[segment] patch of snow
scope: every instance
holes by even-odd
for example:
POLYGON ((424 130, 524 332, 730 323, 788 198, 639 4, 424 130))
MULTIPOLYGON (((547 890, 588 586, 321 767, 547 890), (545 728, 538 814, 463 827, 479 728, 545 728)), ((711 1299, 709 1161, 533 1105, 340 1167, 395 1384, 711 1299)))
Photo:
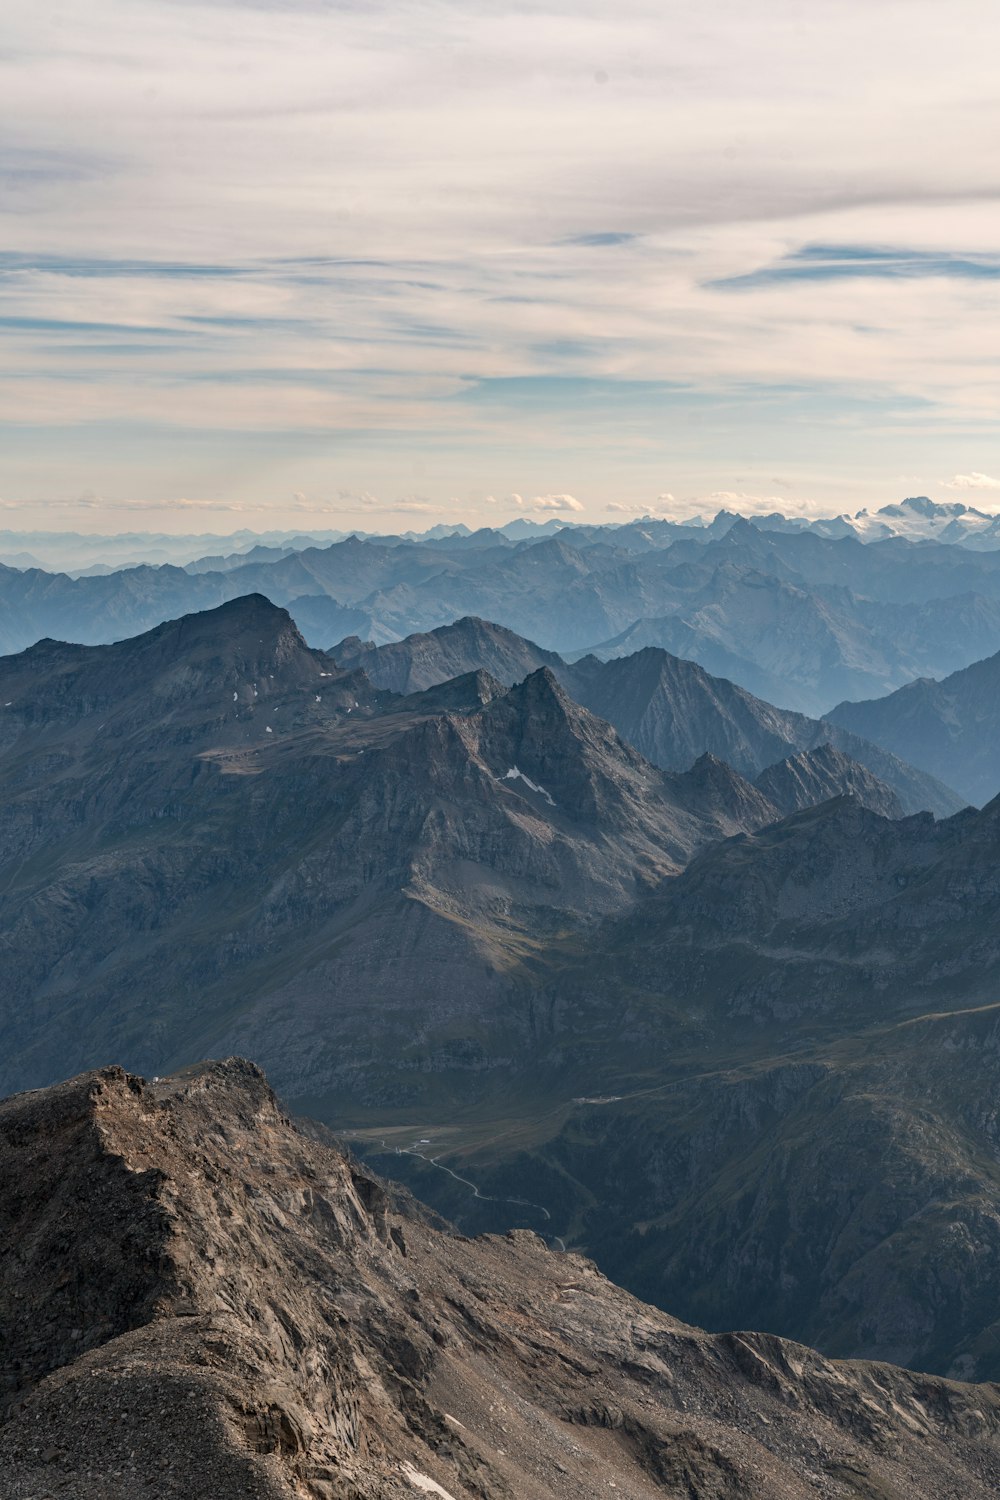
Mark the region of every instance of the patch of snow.
POLYGON ((265 731, 266 733, 271 734, 274 732, 270 726, 266 726, 265 731))
POLYGON ((236 702, 238 701, 238 692, 234 690, 233 697, 233 701, 236 702))
POLYGON ((521 780, 530 789, 545 798, 550 805, 555 807, 556 803, 548 791, 540 785, 533 782, 517 766, 511 766, 503 777, 496 779, 507 781, 521 780))
POLYGON ((454 1500, 454 1497, 433 1479, 417 1470, 411 1463, 407 1462, 402 1465, 405 1478, 421 1493, 437 1496, 441 1500, 454 1500))

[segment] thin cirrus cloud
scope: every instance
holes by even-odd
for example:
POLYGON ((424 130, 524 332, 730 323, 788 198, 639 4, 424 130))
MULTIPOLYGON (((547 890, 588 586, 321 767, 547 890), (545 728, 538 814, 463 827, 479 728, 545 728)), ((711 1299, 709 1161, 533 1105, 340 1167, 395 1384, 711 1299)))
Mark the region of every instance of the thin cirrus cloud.
POLYGON ((738 290, 791 282, 818 282, 847 279, 887 279, 950 278, 981 280, 1000 280, 1000 255, 963 255, 955 252, 896 249, 877 246, 841 246, 805 245, 773 264, 745 274, 716 280, 709 284, 718 289, 738 290))
POLYGON ((455 0, 431 8, 376 0, 368 7, 236 0, 196 6, 167 0, 60 0, 11 15, 0 75, 0 492, 25 508, 90 487, 107 502, 176 508, 175 495, 206 495, 205 510, 258 506, 293 515, 292 493, 334 495, 346 524, 372 513, 355 496, 399 495, 451 519, 486 516, 487 496, 535 495, 507 508, 595 517, 645 513, 667 484, 685 508, 724 492, 769 505, 768 476, 788 478, 786 501, 834 511, 894 499, 897 474, 957 475, 942 488, 993 490, 964 471, 970 447, 991 468, 1000 381, 993 334, 1000 312, 995 141, 1000 123, 992 60, 1000 43, 1000 13, 960 0, 945 15, 933 0, 770 1, 763 12, 714 1, 697 13, 644 0, 558 0, 544 11, 455 0))

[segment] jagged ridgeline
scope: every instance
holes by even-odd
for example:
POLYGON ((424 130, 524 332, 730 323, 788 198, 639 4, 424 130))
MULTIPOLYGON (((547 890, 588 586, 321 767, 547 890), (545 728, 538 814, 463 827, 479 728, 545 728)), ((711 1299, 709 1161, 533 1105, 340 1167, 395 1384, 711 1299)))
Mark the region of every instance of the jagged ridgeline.
POLYGON ((723 512, 707 527, 646 518, 618 526, 511 526, 391 537, 344 537, 324 545, 309 537, 286 536, 279 544, 251 546, 249 536, 232 540, 232 551, 198 557, 192 540, 146 539, 146 560, 134 561, 141 539, 103 539, 103 556, 72 576, 51 569, 88 562, 95 554, 87 538, 0 537, 0 652, 15 652, 46 636, 98 645, 147 630, 163 621, 258 591, 289 609, 310 645, 324 647, 348 637, 385 646, 415 632, 427 633, 469 615, 497 623, 562 655, 628 656, 649 645, 692 661, 774 704, 819 718, 836 703, 880 697, 920 677, 942 678, 1000 650, 1000 538, 995 519, 918 500, 869 516, 814 522, 774 515, 747 519, 723 512))
POLYGON ((258 1069, 234 1058, 148 1083, 115 1067, 0 1103, 0 1234, 13 1251, 0 1258, 0 1483, 6 1500, 61 1494, 90 1500, 159 1500, 165 1496, 266 1500, 401 1500, 423 1494, 450 1500, 595 1500, 606 1495, 781 1499, 793 1496, 985 1500, 1000 1490, 1000 1391, 964 1386, 882 1365, 831 1363, 804 1347, 759 1333, 707 1335, 637 1301, 605 1280, 586 1258, 554 1254, 524 1231, 470 1241, 453 1233, 283 1113, 258 1069))
POLYGON ((865 1355, 978 1378, 997 1375, 991 1292, 1000 1258, 993 1128, 997 808, 968 809, 940 782, 844 727, 783 710, 660 649, 571 662, 478 618, 381 647, 347 639, 330 653, 310 648, 286 611, 252 594, 115 644, 83 647, 46 640, 0 663, 0 775, 4 789, 0 921, 0 1088, 35 1088, 113 1058, 152 1077, 208 1055, 244 1054, 264 1065, 293 1107, 343 1131, 387 1173, 405 1178, 464 1229, 525 1227, 593 1254, 624 1283, 673 1312, 711 1327, 760 1326, 845 1357, 865 1355))

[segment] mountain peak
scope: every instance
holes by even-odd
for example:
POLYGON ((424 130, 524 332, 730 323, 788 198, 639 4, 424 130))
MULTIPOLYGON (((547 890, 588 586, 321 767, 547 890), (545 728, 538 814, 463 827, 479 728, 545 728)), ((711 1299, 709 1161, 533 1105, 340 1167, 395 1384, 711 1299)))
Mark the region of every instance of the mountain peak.
POLYGON ((826 741, 812 749, 800 751, 769 767, 758 777, 755 784, 783 813, 787 815, 841 796, 852 797, 868 810, 890 819, 898 819, 904 814, 898 795, 880 778, 826 741))
POLYGON ((533 714, 556 715, 563 719, 573 718, 585 713, 562 686, 549 666, 543 666, 528 674, 521 683, 513 688, 508 696, 511 704, 533 714))
POLYGON ((236 598, 212 609, 169 620, 142 635, 108 645, 88 646, 46 641, 0 663, 2 696, 24 724, 37 727, 53 719, 111 717, 119 726, 148 721, 153 704, 157 713, 180 713, 190 732, 196 722, 207 728, 235 715, 240 709, 289 692, 296 693, 334 675, 329 662, 310 650, 287 611, 258 593, 236 598))
POLYGON ((342 667, 362 666, 376 688, 407 695, 419 692, 482 668, 508 688, 542 665, 560 666, 560 658, 504 626, 474 615, 467 615, 426 632, 416 632, 403 639, 378 646, 349 637, 333 648, 331 653, 342 667))
POLYGON ((138 658, 156 657, 160 665, 183 660, 190 668, 217 668, 272 677, 280 673, 286 687, 319 677, 321 668, 287 610, 274 604, 262 594, 254 593, 234 598, 210 610, 189 614, 167 622, 150 632, 107 649, 138 658))
POLYGON ((704 752, 687 772, 672 775, 670 779, 675 788, 682 793, 686 807, 704 817, 712 818, 718 823, 720 836, 761 827, 776 820, 779 811, 765 794, 736 771, 726 762, 710 752, 704 752))
POLYGON ((483 669, 477 669, 435 685, 403 698, 400 707, 417 712, 442 712, 467 713, 479 710, 506 693, 508 689, 487 671, 483 669))

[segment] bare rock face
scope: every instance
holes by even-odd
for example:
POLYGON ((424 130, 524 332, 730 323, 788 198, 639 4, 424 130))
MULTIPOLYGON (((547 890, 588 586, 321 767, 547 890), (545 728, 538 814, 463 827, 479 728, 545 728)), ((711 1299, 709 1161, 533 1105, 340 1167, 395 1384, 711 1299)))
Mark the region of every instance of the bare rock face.
POLYGON ((903 817, 902 803, 892 788, 862 765, 854 761, 830 744, 823 744, 814 749, 797 753, 766 769, 754 783, 786 816, 835 797, 851 795, 868 810, 887 818, 903 817))
POLYGON ((582 1257, 552 1253, 526 1232, 471 1241, 439 1231, 312 1132, 299 1131, 282 1113, 258 1068, 235 1058, 148 1083, 112 1067, 0 1104, 0 1144, 6 1169, 0 1187, 0 1486, 5 1499, 137 1500, 203 1496, 229 1500, 359 1500, 428 1495, 460 1500, 681 1496, 702 1500, 792 1500, 805 1496, 978 1500, 1000 1490, 1000 1389, 965 1386, 874 1364, 834 1364, 798 1345, 757 1334, 705 1335, 641 1304, 607 1282, 582 1257))
POLYGON ((556 653, 547 651, 504 627, 469 616, 426 633, 414 634, 382 646, 350 636, 333 647, 330 654, 346 670, 363 669, 377 688, 403 693, 418 692, 481 668, 509 687, 543 667, 557 671, 565 665, 556 653))

